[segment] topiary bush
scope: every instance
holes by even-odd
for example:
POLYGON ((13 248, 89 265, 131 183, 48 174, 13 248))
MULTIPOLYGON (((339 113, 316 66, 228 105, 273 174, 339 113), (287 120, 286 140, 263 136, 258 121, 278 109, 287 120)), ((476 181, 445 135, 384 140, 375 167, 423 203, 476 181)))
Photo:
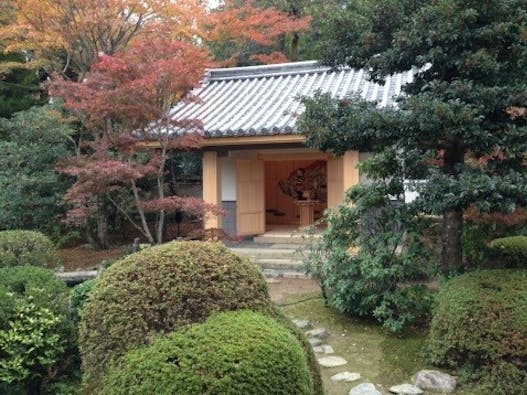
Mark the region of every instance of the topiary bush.
POLYGON ((89 300, 84 307, 79 331, 80 337, 79 341, 85 385, 88 391, 99 382, 111 362, 125 353, 130 347, 148 344, 158 335, 174 331, 184 325, 204 321, 213 311, 248 309, 268 311, 271 305, 266 282, 256 266, 236 255, 221 244, 204 242, 173 242, 149 248, 128 256, 117 262, 108 269, 93 290, 89 300))
POLYGON ((68 367, 66 355, 73 345, 73 332, 68 315, 68 298, 69 290, 63 281, 58 279, 53 271, 47 269, 29 266, 0 268, 0 393, 40 393, 43 382, 48 382, 53 377, 59 376, 68 367))
POLYGON ((311 377, 313 381, 314 395, 323 395, 324 391, 321 373, 319 364, 312 347, 308 341, 303 331, 300 330, 280 309, 275 306, 273 306, 270 313, 270 316, 287 329, 296 337, 303 349, 305 357, 306 363, 310 371, 311 377))
POLYGON ((490 244, 491 251, 497 264, 509 268, 521 268, 527 266, 527 236, 509 236, 511 237, 506 237, 494 239, 490 244))
POLYGON ((103 382, 101 394, 110 395, 138 395, 163 394, 194 395, 198 394, 221 395, 236 395, 240 394, 253 395, 283 394, 310 395, 314 393, 312 382, 304 357, 302 348, 297 339, 285 328, 269 317, 250 311, 240 311, 216 314, 203 324, 186 327, 154 342, 150 347, 143 347, 129 352, 109 372, 103 382))
POLYGON ((439 366, 455 370, 464 380, 473 380, 481 384, 480 393, 499 395, 527 393, 518 391, 527 387, 527 270, 487 270, 468 273, 450 280, 440 291, 437 299, 438 303, 431 325, 431 329, 428 341, 429 361, 439 366))
POLYGON ((30 265, 42 267, 51 267, 56 266, 57 262, 55 255, 55 249, 50 239, 41 232, 18 230, 12 231, 0 231, 0 268, 5 267, 9 267, 25 265, 30 265))

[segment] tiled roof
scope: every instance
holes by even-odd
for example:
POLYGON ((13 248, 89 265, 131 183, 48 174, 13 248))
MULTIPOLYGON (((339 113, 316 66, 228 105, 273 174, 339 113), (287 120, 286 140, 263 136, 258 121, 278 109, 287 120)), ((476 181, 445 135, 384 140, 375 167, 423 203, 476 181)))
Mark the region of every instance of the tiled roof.
POLYGON ((358 95, 367 100, 377 102, 380 107, 393 105, 395 97, 399 95, 404 84, 412 81, 415 72, 411 71, 387 77, 384 85, 370 82, 366 71, 347 68, 336 70, 319 65, 314 61, 299 62, 271 65, 207 70, 204 83, 192 93, 199 98, 199 102, 181 103, 173 109, 173 118, 179 120, 192 119, 202 121, 205 137, 253 136, 264 135, 290 134, 295 132, 295 126, 298 115, 304 110, 298 97, 311 96, 318 91, 331 94, 335 99, 358 95))

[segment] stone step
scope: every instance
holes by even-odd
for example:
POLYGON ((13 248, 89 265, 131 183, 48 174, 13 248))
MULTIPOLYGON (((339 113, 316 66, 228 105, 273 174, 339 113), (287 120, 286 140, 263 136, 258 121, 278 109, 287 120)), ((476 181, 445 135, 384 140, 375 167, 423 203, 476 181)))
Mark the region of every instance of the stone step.
POLYGON ((302 254, 294 248, 287 248, 289 249, 280 248, 254 247, 256 248, 240 247, 235 247, 230 249, 240 255, 247 256, 254 259, 283 259, 287 258, 292 259, 294 258, 300 260, 304 257, 302 254))
POLYGON ((302 261, 289 259, 257 259, 253 261, 262 269, 268 269, 286 271, 294 271, 303 272, 303 266, 302 261))
POLYGON ((311 240, 307 238, 284 236, 267 235, 258 236, 254 237, 253 242, 259 244, 273 244, 302 245, 311 244, 311 240))

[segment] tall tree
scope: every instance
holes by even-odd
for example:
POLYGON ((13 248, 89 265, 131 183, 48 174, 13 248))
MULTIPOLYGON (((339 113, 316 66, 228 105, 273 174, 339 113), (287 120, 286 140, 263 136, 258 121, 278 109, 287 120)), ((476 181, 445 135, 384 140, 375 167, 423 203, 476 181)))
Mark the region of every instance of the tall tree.
POLYGON ((57 161, 69 156, 73 150, 72 137, 75 132, 71 119, 66 118, 58 105, 47 105, 16 113, 9 119, 0 119, 0 229, 37 229, 49 231, 53 224, 57 224, 67 209, 62 202, 62 196, 71 184, 71 180, 58 174, 54 170, 57 161))
POLYGON ((181 99, 192 100, 189 91, 198 84, 202 76, 202 70, 209 61, 208 55, 204 50, 189 43, 159 37, 154 40, 136 40, 131 47, 112 56, 103 56, 93 67, 89 77, 82 82, 66 81, 57 76, 53 84, 53 93, 65 98, 67 107, 82 117, 86 125, 97 134, 90 154, 76 157, 65 163, 63 171, 77 178, 77 182, 68 192, 65 198, 76 207, 70 213, 71 219, 85 221, 100 203, 100 196, 105 195, 112 205, 152 244, 162 242, 166 212, 184 211, 196 214, 212 210, 218 214, 221 210, 193 198, 183 198, 170 195, 164 179, 169 149, 195 148, 201 139, 197 135, 200 125, 189 121, 174 121, 171 117, 171 110, 181 99), (117 191, 126 192, 133 203, 132 208, 126 204, 128 200, 118 200, 111 195, 117 191), (151 178, 155 185, 153 190, 143 191, 140 184, 151 178), (147 212, 157 213, 157 218, 153 229, 147 218, 147 212), (144 150, 144 141, 157 143, 149 153, 144 150), (171 134, 176 130, 180 137, 171 134), (135 212, 140 220, 135 221, 135 212))
POLYGON ((307 135, 309 145, 339 153, 347 149, 358 149, 381 153, 397 153, 395 170, 403 172, 408 179, 423 179, 427 181, 414 186, 421 193, 415 204, 425 213, 443 215, 442 264, 444 273, 463 269, 461 238, 464 210, 472 204, 482 211, 513 211, 517 205, 527 203, 527 175, 524 161, 527 148, 526 104, 527 100, 527 71, 525 64, 527 57, 527 11, 525 1, 511 0, 468 1, 464 0, 383 0, 372 3, 359 19, 350 17, 348 25, 339 25, 326 44, 325 61, 333 66, 346 65, 369 69, 374 80, 381 80, 391 74, 415 68, 415 80, 404 87, 397 109, 379 109, 373 104, 362 103, 354 98, 340 103, 325 96, 306 101, 307 107, 301 128, 307 135))

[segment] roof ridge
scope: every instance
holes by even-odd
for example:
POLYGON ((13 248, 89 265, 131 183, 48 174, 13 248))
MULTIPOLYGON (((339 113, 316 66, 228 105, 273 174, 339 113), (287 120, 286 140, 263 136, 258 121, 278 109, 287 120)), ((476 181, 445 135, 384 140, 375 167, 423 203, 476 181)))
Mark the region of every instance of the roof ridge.
POLYGON ((250 66, 227 68, 215 68, 207 69, 205 75, 205 82, 230 79, 241 79, 292 74, 316 72, 321 72, 330 70, 332 68, 321 65, 319 61, 313 60, 309 61, 305 61, 284 63, 264 65, 250 66))

